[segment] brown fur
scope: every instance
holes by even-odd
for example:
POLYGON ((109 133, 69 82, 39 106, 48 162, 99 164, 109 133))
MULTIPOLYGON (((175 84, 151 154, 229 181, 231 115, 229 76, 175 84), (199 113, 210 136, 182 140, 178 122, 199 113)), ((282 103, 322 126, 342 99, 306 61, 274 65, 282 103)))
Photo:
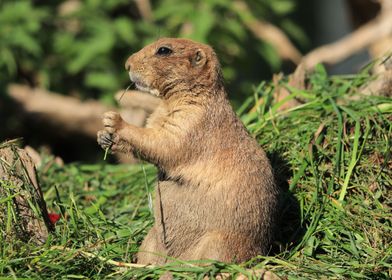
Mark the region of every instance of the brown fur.
POLYGON ((124 122, 118 113, 112 112, 105 113, 103 122, 106 128, 98 133, 98 141, 102 147, 106 148, 110 146, 113 151, 136 152, 159 168, 159 180, 154 208, 155 223, 143 242, 138 255, 138 262, 146 264, 164 264, 167 260, 166 256, 187 260, 196 259, 212 259, 229 262, 243 262, 259 254, 265 254, 269 251, 277 205, 278 190, 274 182, 272 169, 264 152, 246 130, 230 106, 222 83, 219 63, 213 50, 208 46, 188 40, 164 38, 157 41, 131 56, 126 63, 126 67, 137 87, 159 96, 163 101, 148 121, 146 128, 139 128, 124 122), (161 46, 169 47, 173 52, 165 56, 156 53, 161 46))

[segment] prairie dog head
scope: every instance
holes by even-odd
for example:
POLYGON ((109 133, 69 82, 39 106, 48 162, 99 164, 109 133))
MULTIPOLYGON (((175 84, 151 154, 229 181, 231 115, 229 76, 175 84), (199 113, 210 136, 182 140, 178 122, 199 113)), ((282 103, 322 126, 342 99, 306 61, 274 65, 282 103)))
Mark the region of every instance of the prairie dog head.
POLYGON ((135 84, 137 88, 163 98, 170 96, 175 93, 183 93, 196 95, 205 92, 211 92, 211 89, 221 89, 222 83, 220 67, 219 62, 213 49, 209 46, 186 39, 162 38, 129 57, 125 65, 126 70, 129 72, 130 78, 135 84))

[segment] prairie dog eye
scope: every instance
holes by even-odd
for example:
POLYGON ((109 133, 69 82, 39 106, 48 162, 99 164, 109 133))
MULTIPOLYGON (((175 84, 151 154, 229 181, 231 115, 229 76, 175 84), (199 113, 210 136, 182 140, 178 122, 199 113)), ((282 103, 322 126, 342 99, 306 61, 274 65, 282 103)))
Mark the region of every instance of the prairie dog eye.
POLYGON ((169 48, 164 46, 162 47, 161 47, 157 50, 156 55, 165 56, 170 55, 173 51, 169 48))

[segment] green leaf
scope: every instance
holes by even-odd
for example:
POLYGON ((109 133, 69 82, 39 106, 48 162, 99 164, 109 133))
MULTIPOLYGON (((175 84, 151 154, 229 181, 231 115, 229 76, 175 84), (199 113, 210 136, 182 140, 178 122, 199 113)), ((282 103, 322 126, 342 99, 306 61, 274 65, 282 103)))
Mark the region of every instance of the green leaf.
POLYGON ((270 64, 273 70, 277 70, 280 67, 281 63, 281 59, 278 54, 277 52, 272 45, 267 42, 265 42, 261 44, 258 45, 260 46, 258 50, 258 51, 263 58, 270 64))
POLYGON ((297 42, 302 46, 306 46, 310 45, 310 41, 309 39, 303 30, 293 21, 289 19, 285 19, 281 22, 281 26, 283 30, 297 42))
POLYGON ((224 18, 223 20, 224 21, 219 24, 221 24, 225 27, 223 28, 227 28, 230 34, 234 35, 237 39, 242 40, 244 40, 246 36, 246 31, 239 21, 236 20, 236 18, 227 18, 229 19, 224 18))
POLYGON ((108 53, 115 43, 115 39, 112 30, 111 26, 104 22, 100 22, 100 24, 96 24, 91 31, 92 35, 83 41, 75 42, 73 46, 73 53, 75 57, 67 66, 68 71, 73 74, 79 72, 86 67, 103 54, 108 53))
POLYGON ((19 47, 24 50, 28 53, 37 56, 41 53, 41 48, 36 39, 32 36, 27 33, 23 30, 19 28, 15 30, 14 30, 12 39, 10 40, 10 44, 14 46, 19 47))
POLYGON ((277 0, 269 2, 271 6, 270 6, 273 11, 279 15, 283 15, 287 14, 291 12, 295 9, 295 2, 290 0, 277 0))
POLYGON ((135 30, 134 29, 131 21, 125 17, 121 17, 121 18, 116 19, 113 24, 116 31, 120 38, 121 39, 125 42, 130 44, 134 42, 136 38, 135 30))
POLYGON ((9 49, 10 48, 4 48, 0 49, 0 65, 4 65, 7 67, 8 71, 11 75, 16 73, 16 69, 17 67, 15 59, 12 53, 9 49))
POLYGON ((199 14, 195 14, 195 15, 192 20, 193 28, 193 33, 191 34, 191 38, 197 41, 202 42, 207 42, 207 37, 211 30, 214 24, 215 18, 215 17, 211 11, 208 6, 203 5, 203 6, 199 14))

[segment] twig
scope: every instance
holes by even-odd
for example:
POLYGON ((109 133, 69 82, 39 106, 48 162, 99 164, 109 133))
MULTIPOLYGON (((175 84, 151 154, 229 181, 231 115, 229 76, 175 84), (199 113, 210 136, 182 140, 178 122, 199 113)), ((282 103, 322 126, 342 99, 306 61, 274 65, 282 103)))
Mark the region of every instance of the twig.
POLYGON ((142 18, 147 21, 151 21, 152 19, 152 14, 151 5, 149 0, 135 0, 136 5, 139 11, 142 18))
MULTIPOLYGON (((150 265, 139 264, 115 261, 111 259, 108 259, 104 257, 88 252, 80 250, 77 250, 76 253, 77 253, 84 256, 88 258, 97 258, 101 261, 111 265, 119 267, 136 268, 153 268, 156 266, 150 265)), ((73 251, 71 250, 73 249, 62 246, 53 246, 49 249, 54 250, 73 251)))
POLYGON ((247 4, 243 1, 234 1, 233 5, 239 16, 248 29, 258 38, 269 43, 273 45, 276 50, 281 58, 290 60, 296 64, 297 64, 301 61, 302 55, 292 43, 289 39, 284 33, 284 32, 274 25, 268 22, 255 18, 247 4))
POLYGON ((78 252, 86 257, 93 258, 97 258, 101 261, 111 265, 119 267, 136 268, 153 268, 156 266, 151 265, 147 265, 132 263, 123 262, 115 261, 114 260, 105 258, 92 253, 83 251, 80 251, 78 252))
POLYGON ((26 86, 18 85, 15 84, 8 87, 9 96, 15 101, 21 105, 23 109, 22 112, 28 113, 28 117, 36 120, 40 122, 48 123, 61 127, 61 132, 68 131, 74 131, 95 138, 97 131, 102 127, 100 116, 107 111, 114 110, 114 107, 106 106, 95 100, 91 100, 82 102, 80 99, 51 92, 37 88, 30 88, 26 86))

